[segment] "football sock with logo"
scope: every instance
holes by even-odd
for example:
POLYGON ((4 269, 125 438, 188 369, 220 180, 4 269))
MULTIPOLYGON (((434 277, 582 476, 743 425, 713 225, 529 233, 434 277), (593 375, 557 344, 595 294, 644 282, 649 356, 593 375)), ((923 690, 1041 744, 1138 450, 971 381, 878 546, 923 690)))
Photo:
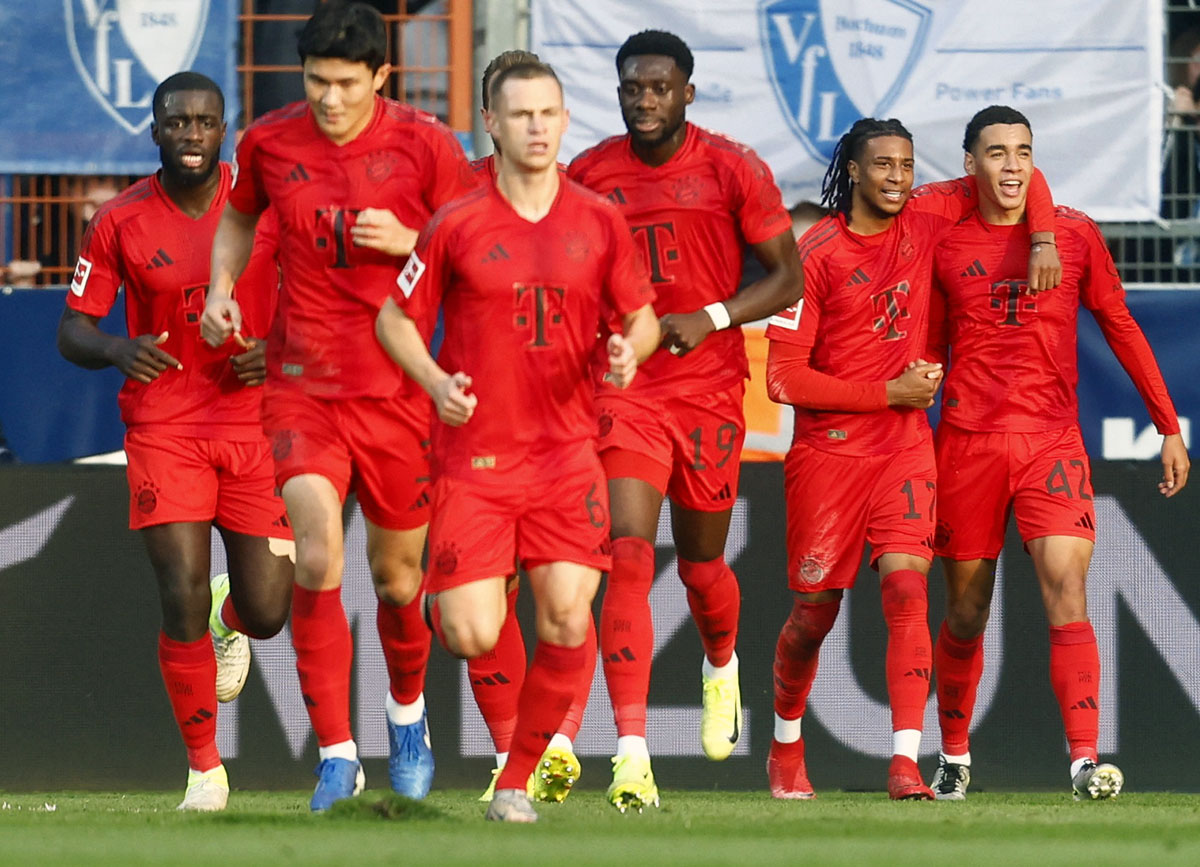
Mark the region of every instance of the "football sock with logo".
POLYGON ((888 694, 892 713, 893 730, 921 730, 929 691, 932 650, 927 617, 928 609, 926 577, 914 570, 897 570, 883 577, 881 591, 883 613, 888 632, 885 668, 888 694))
MULTIPOLYGON (((575 696, 555 737, 561 736, 573 742, 580 729, 588 701, 595 670, 597 654, 597 636, 593 619, 589 614, 588 632, 585 644, 585 658, 575 696)), ((556 746, 566 746, 562 744, 552 744, 556 746)))
POLYGON ((474 697, 498 753, 508 751, 516 723, 519 697, 526 673, 526 650, 516 611, 518 588, 515 584, 507 593, 507 611, 493 650, 467 661, 467 670, 474 697))
POLYGON ((804 715, 808 696, 817 672, 820 646, 835 622, 840 606, 840 598, 820 603, 805 602, 797 597, 778 637, 773 666, 774 682, 774 708, 777 718, 786 721, 797 720, 804 715))
POLYGON ((678 558, 678 569, 681 580, 687 589, 687 600, 701 638, 707 660, 716 668, 729 663, 736 643, 740 608, 740 588, 736 577, 722 556, 714 560, 697 563, 678 558))
POLYGON ((613 709, 618 735, 645 736, 646 708, 654 643, 653 624, 649 596, 655 575, 654 548, 648 541, 637 537, 622 537, 612 541, 612 562, 601 610, 599 643, 608 690, 613 709))
POLYGON ((396 606, 379 599, 377 605, 377 629, 388 673, 391 697, 400 705, 412 705, 422 693, 430 650, 431 634, 423 618, 421 599, 419 593, 417 598, 406 605, 396 606))
POLYGON ((350 687, 352 656, 352 637, 342 604, 340 587, 321 591, 310 590, 296 585, 293 592, 292 609, 292 640, 303 699, 319 744, 325 746, 352 740, 350 725, 350 687))
POLYGON ((209 771, 222 763, 215 743, 217 719, 216 678, 216 662, 211 639, 206 635, 196 642, 181 642, 170 638, 160 630, 157 652, 161 673, 173 714, 181 733, 187 752, 189 768, 200 772, 209 771))
POLYGON ((524 789, 529 777, 546 748, 552 733, 558 729, 576 693, 588 650, 586 642, 577 647, 567 647, 539 641, 535 649, 532 662, 520 694, 518 717, 508 759, 497 780, 496 789, 524 789))
POLYGON ((934 667, 943 753, 947 755, 962 755, 969 752, 969 729, 984 661, 983 634, 970 638, 959 638, 951 633, 943 620, 934 649, 934 667))
POLYGON ((1100 665, 1097 643, 1092 625, 1086 621, 1049 627, 1050 645, 1050 681, 1060 708, 1072 761, 1084 758, 1096 759, 1098 754, 1100 665))

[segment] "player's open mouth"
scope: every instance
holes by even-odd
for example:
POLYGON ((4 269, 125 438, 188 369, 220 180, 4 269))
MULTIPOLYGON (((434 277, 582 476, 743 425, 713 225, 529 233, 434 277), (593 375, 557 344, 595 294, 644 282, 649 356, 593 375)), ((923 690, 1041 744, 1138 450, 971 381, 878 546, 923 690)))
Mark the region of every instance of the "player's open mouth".
POLYGON ((181 155, 180 161, 185 167, 195 169, 201 167, 204 161, 204 156, 201 154, 196 154, 186 153, 181 155))
POLYGON ((650 132, 656 130, 662 125, 660 120, 653 118, 644 117, 634 118, 634 127, 640 132, 650 132))
POLYGON ((1005 194, 1011 196, 1018 196, 1023 185, 1020 181, 1013 181, 1002 181, 1000 184, 1001 191, 1005 194))
POLYGON ((904 197, 904 191, 888 190, 881 190, 881 195, 886 199, 890 201, 897 202, 901 201, 904 197))

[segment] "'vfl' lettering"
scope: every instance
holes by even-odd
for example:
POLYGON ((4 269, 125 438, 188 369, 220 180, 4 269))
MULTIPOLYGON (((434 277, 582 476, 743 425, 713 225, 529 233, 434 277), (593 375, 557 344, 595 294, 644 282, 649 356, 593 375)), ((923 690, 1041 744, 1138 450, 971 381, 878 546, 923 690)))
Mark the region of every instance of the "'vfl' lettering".
POLYGON ((907 281, 901 282, 870 297, 875 315, 872 325, 874 331, 882 332, 880 341, 892 341, 902 339, 909 334, 899 328, 900 321, 908 319, 909 285, 907 281))
POLYGON ((673 222, 668 222, 631 226, 634 237, 645 242, 647 259, 650 264, 652 283, 657 284, 674 282, 674 278, 666 273, 666 265, 679 259, 679 250, 675 243, 675 228, 673 222))
POLYGON ((550 327, 561 325, 564 318, 565 287, 559 286, 531 285, 515 283, 515 309, 514 324, 520 328, 530 328, 532 338, 527 345, 531 347, 545 347, 553 345, 546 335, 550 327))

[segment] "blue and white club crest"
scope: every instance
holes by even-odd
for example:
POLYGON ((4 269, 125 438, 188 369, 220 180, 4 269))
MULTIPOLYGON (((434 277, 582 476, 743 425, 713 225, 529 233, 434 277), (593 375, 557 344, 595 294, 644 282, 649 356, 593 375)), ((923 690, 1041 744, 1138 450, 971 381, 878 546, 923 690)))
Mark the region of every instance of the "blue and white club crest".
POLYGON ((860 117, 883 115, 896 99, 920 54, 930 24, 931 10, 912 0, 760 0, 759 27, 769 76, 780 107, 791 129, 814 157, 828 162, 841 135, 860 117))
POLYGON ((209 0, 63 0, 68 45, 77 70, 91 93, 110 115, 132 135, 145 131, 152 119, 152 95, 158 84, 172 74, 190 68, 198 52, 209 13, 209 0))

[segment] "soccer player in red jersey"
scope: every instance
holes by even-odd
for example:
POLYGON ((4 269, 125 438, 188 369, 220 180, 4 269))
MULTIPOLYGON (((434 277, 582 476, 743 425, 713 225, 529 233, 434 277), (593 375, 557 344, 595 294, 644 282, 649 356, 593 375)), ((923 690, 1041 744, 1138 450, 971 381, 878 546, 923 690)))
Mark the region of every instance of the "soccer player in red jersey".
POLYGON ((232 184, 232 168, 218 161, 225 130, 223 94, 211 78, 187 71, 165 79, 154 92, 151 133, 160 151, 162 170, 138 182, 106 204, 89 223, 58 331, 58 347, 66 359, 91 370, 113 365, 127 377, 118 397, 126 432, 131 528, 140 531, 156 576, 162 613, 157 655, 172 710, 188 752, 188 785, 180 810, 224 810, 230 789, 216 745, 217 702, 237 696, 249 667, 247 634, 263 638, 276 634, 286 621, 292 580, 292 534, 281 499, 275 493, 270 448, 259 423, 265 348, 260 336, 266 333, 277 295, 278 273, 271 244, 259 242, 237 289, 245 298, 242 344, 212 349, 202 340, 198 323, 205 301, 210 245, 232 184), (109 312, 122 285, 125 292, 127 338, 101 332, 96 323, 109 312), (228 552, 229 574, 210 581, 210 537, 216 525, 228 552), (218 671, 220 656, 237 656, 235 672, 218 671))
POLYGON ((504 71, 493 79, 487 126, 498 144, 497 181, 439 210, 423 233, 377 323, 377 333, 393 358, 431 395, 441 423, 435 424, 433 443, 435 474, 428 582, 434 628, 450 652, 470 659, 492 649, 506 617, 506 584, 516 562, 526 569, 536 606, 538 643, 520 694, 517 728, 486 817, 492 820, 530 822, 537 820, 525 790, 527 779, 576 694, 590 652, 591 604, 602 571, 610 567, 606 481, 596 450, 591 366, 594 357, 617 387, 626 385, 660 339, 649 280, 624 220, 612 205, 562 176, 555 163, 567 121, 560 83, 550 66, 527 63, 504 71), (424 341, 441 306, 446 335, 437 363, 430 356, 424 341), (618 327, 605 344, 596 339, 602 324, 618 327), (608 310, 616 321, 601 322, 608 310))
POLYGON ((342 605, 343 541, 342 502, 353 487, 366 520, 368 558, 378 597, 377 623, 391 685, 386 699, 390 784, 395 791, 417 799, 427 794, 434 774, 422 692, 431 638, 420 613, 421 560, 428 519, 428 401, 401 375, 372 336, 376 312, 389 293, 397 268, 435 208, 476 186, 453 133, 432 116, 376 94, 388 76, 386 27, 378 11, 362 3, 322 3, 298 35, 306 100, 269 113, 248 128, 238 148, 239 175, 214 241, 210 298, 204 314, 205 336, 218 345, 240 328, 239 302, 231 291, 258 216, 270 203, 280 216, 283 283, 268 353, 262 424, 273 442, 276 474, 297 538, 296 584, 292 609, 292 633, 301 687, 320 748, 319 780, 310 805, 317 812, 361 789, 362 772, 350 724, 351 634, 342 605))
MULTIPOLYGON (((519 696, 523 684, 527 662, 526 648, 517 617, 518 576, 514 573, 506 586, 506 616, 495 645, 490 651, 467 660, 467 668, 473 694, 496 749, 496 767, 492 772, 492 780, 480 800, 489 803, 493 796, 496 780, 507 759, 517 718, 519 696)), ((581 765, 574 751, 573 740, 580 728, 595 669, 595 652, 593 647, 581 676, 578 696, 572 703, 560 728, 551 739, 539 763, 531 785, 532 796, 538 801, 562 802, 581 775, 581 765)), ((486 119, 490 106, 489 84, 495 75, 513 66, 540 62, 536 54, 522 50, 508 50, 494 57, 483 71, 481 96, 482 111, 486 119)), ((470 165, 482 184, 495 184, 498 143, 493 138, 493 153, 472 161, 470 165)), ((588 632, 589 641, 594 640, 594 632, 588 632)))
POLYGON ((740 735, 742 716, 736 652, 740 594, 736 576, 723 557, 737 487, 745 428, 742 405, 748 366, 740 325, 794 305, 804 290, 789 217, 768 167, 746 146, 686 122, 686 108, 694 98, 692 53, 675 34, 651 30, 632 35, 618 51, 619 99, 627 134, 609 139, 578 156, 568 168, 569 176, 612 200, 621 209, 649 263, 665 340, 662 349, 648 360, 632 389, 623 393, 602 382, 598 387, 600 450, 608 478, 613 520, 613 564, 604 598, 600 629, 601 656, 619 735, 609 798, 619 809, 659 803, 646 740, 646 710, 654 642, 649 595, 655 577, 654 546, 662 501, 669 494, 679 571, 704 649, 701 743, 708 758, 720 761, 730 755, 740 735), (738 291, 745 245, 762 262, 767 276, 738 291))
MULTIPOLYGON (((885 664, 894 735, 887 792, 894 799, 933 799, 916 766, 931 667, 926 578, 931 561, 936 477, 930 429, 924 413, 941 381, 941 365, 924 362, 933 250, 937 238, 977 204, 976 192, 969 180, 934 184, 913 190, 912 137, 897 120, 858 120, 838 143, 823 186, 824 202, 835 210, 807 232, 798 243, 807 289, 803 303, 769 321, 768 393, 774 401, 795 406, 794 440, 785 460, 789 587, 795 592, 793 608, 778 638, 774 667, 776 728, 766 767, 773 797, 809 799, 814 795, 805 767, 801 722, 817 667, 820 646, 835 620, 844 590, 854 585, 866 538, 881 579, 882 605, 889 636, 885 664)), ((1033 185, 1029 229, 1045 233, 1053 228, 1052 205, 1044 179, 1038 173, 1026 182, 1033 185)), ((1057 281, 1052 235, 1037 235, 1049 243, 1033 249, 1030 264, 1033 284, 1047 289, 1057 281)))
POLYGON ((1076 799, 1115 798, 1124 780, 1118 768, 1098 762, 1100 662, 1094 633, 1087 616, 1086 578, 1096 536, 1089 463, 1078 424, 1076 326, 1080 304, 1091 311, 1112 350, 1134 382, 1163 440, 1161 493, 1172 497, 1186 485, 1189 461, 1174 407, 1147 341, 1126 307, 1123 287, 1100 230, 1085 214, 1060 206, 1055 212, 1055 232, 1064 275, 1062 284, 1050 292, 1031 292, 1023 272, 1027 190, 1034 165, 1031 128, 1025 115, 1007 106, 992 106, 977 113, 967 125, 964 140, 966 172, 976 178, 980 208, 948 232, 936 249, 929 355, 949 362, 936 441, 939 494, 935 548, 946 569, 947 607, 934 654, 942 748, 932 788, 939 799, 964 800, 970 777, 969 727, 983 663, 982 641, 1009 514, 1013 513, 1040 584, 1050 631, 1050 680, 1061 711, 1070 754, 1070 774, 1076 799))

